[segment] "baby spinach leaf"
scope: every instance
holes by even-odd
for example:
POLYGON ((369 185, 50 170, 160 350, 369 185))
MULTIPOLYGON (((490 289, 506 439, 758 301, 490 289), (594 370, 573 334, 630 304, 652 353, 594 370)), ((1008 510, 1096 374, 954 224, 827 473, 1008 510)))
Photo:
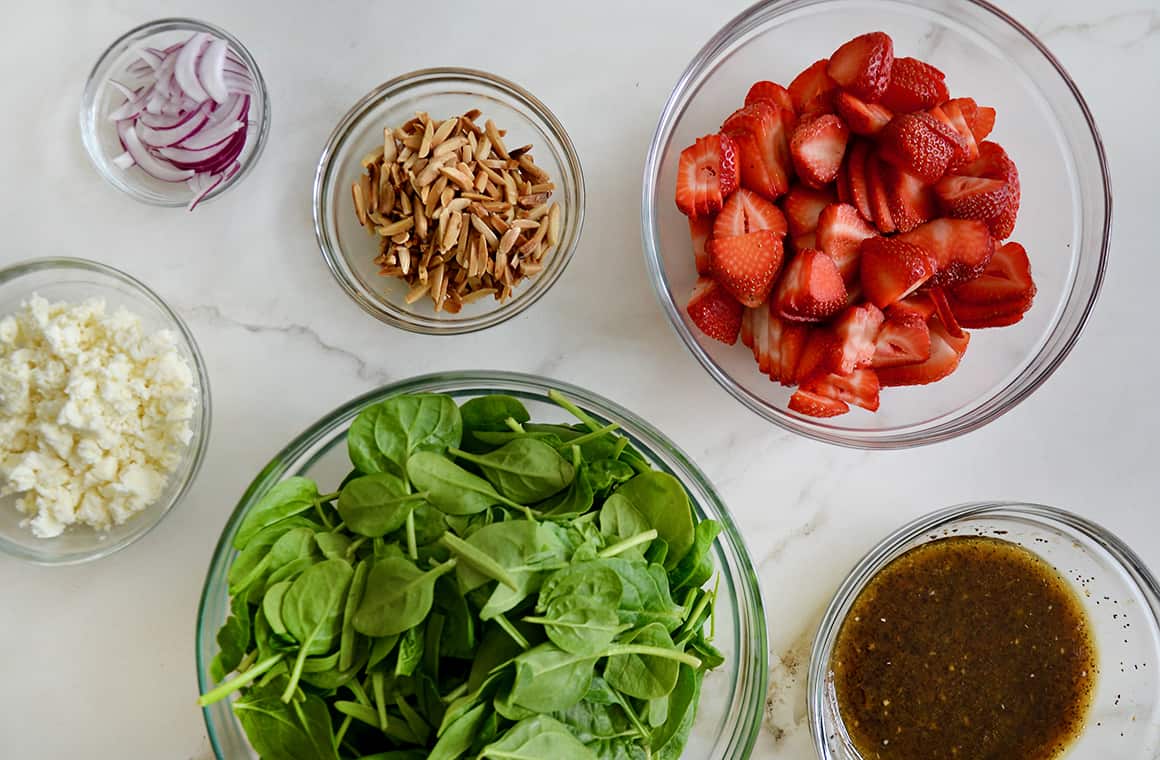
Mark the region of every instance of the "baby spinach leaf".
MULTIPOLYGON (((609 657, 603 676, 610 686, 627 695, 641 699, 650 700, 668 695, 676 685, 681 664, 675 659, 659 654, 632 653, 609 657)), ((676 652, 673 642, 665 628, 657 623, 652 623, 626 635, 620 643, 676 652)))
POLYGON ((388 636, 374 638, 367 664, 367 669, 372 669, 385 660, 394 650, 400 638, 399 634, 388 636))
POLYGON ((605 564, 616 572, 622 583, 622 594, 618 607, 621 621, 639 628, 653 622, 661 623, 667 631, 676 631, 684 621, 684 611, 672 600, 668 586, 667 576, 662 566, 616 557, 597 561, 605 564))
POLYGON ((479 760, 490 758, 494 760, 543 760, 548 757, 557 760, 597 760, 594 754, 571 733, 566 726, 552 718, 541 715, 520 722, 507 731, 500 740, 485 747, 479 755, 479 760))
POLYGON ((609 458, 591 460, 589 466, 592 485, 596 493, 604 493, 614 486, 626 482, 636 475, 636 471, 629 465, 617 459, 609 458))
POLYGON ((251 613, 243 597, 235 596, 231 601, 231 613, 215 637, 220 649, 211 663, 211 678, 216 682, 222 682, 227 675, 236 669, 249 649, 251 640, 251 613))
POLYGON ((672 752, 675 748, 675 754, 659 755, 677 760, 686 743, 695 718, 703 674, 686 665, 681 665, 676 685, 670 695, 666 719, 662 724, 654 728, 651 737, 651 746, 654 753, 672 752))
POLYGON ((549 639, 561 649, 574 654, 594 656, 607 647, 617 635, 628 627, 621 624, 616 608, 608 606, 599 606, 584 598, 575 596, 557 598, 549 603, 544 617, 525 618, 525 621, 543 625, 549 639))
POLYGON ((313 537, 318 548, 324 557, 328 559, 347 559, 347 554, 352 542, 348 536, 342 533, 324 532, 317 532, 313 537))
POLYGON ((487 431, 508 431, 506 420, 512 417, 518 424, 530 421, 530 415, 523 403, 512 396, 500 394, 494 394, 470 399, 459 407, 464 429, 472 432, 487 431))
POLYGON ((486 704, 481 703, 460 716, 443 731, 428 757, 428 760, 456 760, 462 756, 470 749, 477 733, 487 718, 490 712, 486 704))
POLYGON ((451 560, 425 572, 421 571, 412 563, 400 557, 389 557, 376 562, 370 572, 365 592, 353 619, 354 628, 365 636, 378 637, 399 634, 423 621, 430 611, 433 600, 433 587, 437 578, 455 568, 456 560, 451 560))
POLYGON ((544 518, 557 519, 579 516, 591 510, 594 504, 595 493, 591 483, 588 467, 582 462, 578 453, 573 460, 575 475, 572 482, 566 489, 542 502, 536 504, 535 508, 544 518))
POLYGON ((342 613, 348 587, 353 575, 352 567, 344 560, 331 559, 320 562, 302 572, 285 593, 282 603, 281 615, 288 634, 299 644, 299 652, 286 690, 283 694, 283 701, 289 700, 300 676, 307 656, 328 653, 336 644, 341 634, 342 613))
POLYGON ((396 676, 405 677, 413 675, 422 660, 424 649, 424 631, 422 625, 417 625, 408 629, 400 636, 395 671, 396 676))
MULTIPOLYGON (((632 502, 618 492, 613 493, 604 503, 600 511, 599 523, 601 532, 610 543, 631 538, 651 530, 653 527, 643 514, 635 508, 632 502)), ((628 559, 643 559, 647 544, 632 548, 620 555, 628 559)))
POLYGON ((392 473, 383 472, 357 478, 349 482, 341 491, 336 504, 338 513, 347 527, 356 534, 372 537, 380 537, 397 530, 403 526, 414 503, 424 497, 408 493, 407 483, 392 473))
MULTIPOLYGON (((522 575, 540 572, 564 561, 563 548, 553 533, 531 520, 513 520, 485 526, 474 533, 465 541, 477 552, 489 558, 509 576, 506 582, 512 590, 517 590, 525 585, 522 575)), ((466 555, 462 555, 465 561, 456 569, 461 591, 467 592, 480 587, 496 577, 466 555)))
POLYGON ((420 451, 441 452, 459 445, 462 437, 462 422, 458 407, 450 397, 444 395, 419 394, 397 396, 382 402, 380 411, 375 421, 375 439, 379 450, 391 463, 394 470, 400 474, 406 471, 407 461, 413 453, 420 451))
POLYGON ((510 699, 513 703, 537 712, 548 713, 566 709, 580 701, 588 690, 594 673, 596 657, 574 654, 563 650, 551 643, 546 643, 524 652, 515 658, 515 679, 512 686, 510 699))
POLYGON ((282 617, 281 607, 286 593, 292 585, 292 581, 282 581, 271 586, 266 592, 263 598, 262 609, 272 633, 282 637, 290 637, 282 617))
POLYGON ((588 601, 595 605, 616 609, 620 602, 623 592, 621 578, 615 566, 605 561, 591 561, 572 564, 549 575, 542 586, 536 609, 541 612, 546 612, 550 604, 559 600, 571 598, 588 601))
POLYGON ((436 542, 447 530, 446 518, 444 513, 425 502, 418 502, 412 512, 417 546, 423 547, 436 542))
POLYGON ((614 499, 623 499, 633 506, 668 545, 669 549, 665 564, 665 569, 672 570, 693 546, 695 532, 691 507, 687 492, 678 480, 670 474, 657 471, 649 471, 638 475, 621 486, 610 496, 606 504, 614 499))
POLYGON ((575 475, 575 469, 555 448, 539 440, 522 436, 487 454, 477 455, 455 449, 451 450, 454 455, 479 467, 485 478, 505 497, 520 504, 529 504, 544 500, 560 492, 571 483, 575 475))
POLYGON ((267 696, 253 700, 241 699, 233 707, 253 748, 264 758, 294 758, 298 760, 337 760, 332 725, 326 703, 318 696, 306 695, 304 699, 287 704, 275 697, 267 696))
POLYGON ((339 669, 344 670, 349 669, 353 661, 356 640, 358 635, 353 624, 353 618, 364 593, 366 581, 369 574, 370 566, 368 560, 362 560, 355 566, 344 603, 340 641, 340 652, 339 669))
POLYGON ((443 456, 430 452, 421 451, 414 454, 407 463, 407 473, 413 485, 426 495, 427 501, 438 510, 449 515, 468 515, 482 512, 494 504, 505 502, 489 482, 469 472, 443 456))
POLYGON ((348 454, 356 470, 363 474, 373 474, 388 471, 391 467, 391 462, 379 448, 375 436, 375 430, 378 418, 383 410, 382 404, 376 404, 365 409, 355 418, 347 434, 348 454))
POLYGON ((262 529, 312 508, 320 495, 315 482, 306 478, 294 476, 286 479, 274 485, 246 514, 234 537, 233 544, 238 551, 245 549, 249 541, 262 529))

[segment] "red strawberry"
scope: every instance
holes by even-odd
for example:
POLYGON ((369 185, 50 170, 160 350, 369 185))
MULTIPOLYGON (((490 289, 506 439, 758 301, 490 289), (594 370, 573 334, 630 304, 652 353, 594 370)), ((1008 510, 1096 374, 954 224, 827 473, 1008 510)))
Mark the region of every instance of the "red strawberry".
POLYGON ((697 139, 695 144, 687 148, 680 154, 676 192, 676 202, 679 209, 688 216, 705 216, 720 210, 726 197, 737 188, 736 148, 732 139, 726 134, 715 134, 697 139))
POLYGON ((797 254, 790 262, 777 288, 774 300, 779 316, 790 321, 807 322, 821 321, 841 310, 845 304, 847 294, 841 275, 832 259, 823 252, 813 249, 807 249, 797 254))
POLYGON ((882 32, 874 32, 858 36, 839 47, 831 56, 826 70, 831 79, 859 98, 869 102, 878 101, 884 93, 890 80, 893 61, 893 44, 890 36, 882 32))
POLYGON ((952 100, 941 106, 941 111, 946 117, 947 121, 961 138, 965 151, 964 162, 974 161, 979 155, 978 143, 959 102, 952 100))
POLYGON ((796 113, 803 114, 813 111, 826 111, 827 101, 831 100, 834 92, 838 85, 827 73, 828 59, 823 59, 816 62, 800 73, 790 84, 788 88, 796 113))
POLYGON ((902 113, 918 111, 943 103, 950 97, 945 82, 945 75, 938 69, 918 59, 904 57, 895 59, 892 66, 890 80, 880 100, 882 105, 897 113, 902 113))
POLYGON ((886 310, 887 319, 901 319, 916 316, 924 322, 928 321, 935 311, 935 306, 926 293, 918 292, 889 306, 886 310))
POLYGON ((767 305, 763 304, 755 309, 743 307, 743 313, 740 330, 740 339, 742 344, 747 347, 754 348, 754 314, 759 310, 768 309, 767 305))
POLYGON ((962 338, 966 335, 963 331, 951 307, 945 292, 941 287, 932 287, 928 294, 935 307, 938 318, 945 327, 948 334, 956 338, 962 338))
POLYGON ((925 362, 931 355, 931 339, 927 320, 913 313, 900 316, 891 316, 884 322, 876 340, 875 351, 870 363, 871 367, 878 369, 925 362))
POLYGON ((762 346, 767 358, 763 370, 773 382, 781 381, 782 358, 780 353, 784 322, 773 313, 771 307, 767 304, 766 309, 768 316, 764 322, 766 329, 766 335, 762 337, 762 346))
POLYGON ((866 181, 872 217, 877 228, 882 234, 891 233, 897 229, 890 210, 889 199, 882 175, 882 162, 873 154, 868 154, 865 165, 866 181))
POLYGON ((755 102, 764 102, 795 112, 793 100, 788 90, 776 83, 769 81, 758 81, 751 86, 745 98, 744 105, 749 105, 755 102))
POLYGON ((873 412, 879 408, 879 399, 880 383, 876 372, 872 369, 857 369, 845 375, 836 373, 825 375, 817 375, 802 382, 801 391, 859 406, 873 412))
POLYGON ((945 215, 953 218, 972 219, 988 222, 1006 212, 1012 203, 1011 187, 1003 180, 954 175, 946 175, 935 186, 935 192, 939 200, 939 204, 945 215))
POLYGON ((950 298, 950 306, 961 326, 969 328, 983 328, 1009 326, 1020 321, 1033 304, 1033 294, 1021 299, 1017 298, 987 303, 969 303, 950 298))
POLYGON ((879 104, 864 102, 848 92, 841 92, 835 98, 835 108, 837 113, 844 121, 852 133, 860 135, 875 135, 893 118, 893 113, 879 104))
POLYGON ((781 266, 783 257, 782 239, 767 229, 741 235, 711 239, 708 246, 712 262, 713 275, 726 290, 745 306, 755 307, 761 304, 768 295, 781 266))
POLYGON ((981 142, 990 134, 993 129, 996 117, 996 112, 994 108, 988 107, 977 107, 974 119, 970 126, 976 140, 981 142))
POLYGON ((706 246, 708 240, 712 232, 715 217, 689 217, 690 234, 694 253, 697 272, 701 275, 708 275, 711 271, 711 261, 706 246))
POLYGON ((748 310, 752 313, 752 338, 753 342, 752 347, 754 357, 758 364, 760 371, 764 374, 768 374, 770 367, 769 327, 770 311, 769 305, 763 304, 756 308, 748 310))
POLYGON ((891 219, 899 232, 907 232, 937 216, 935 198, 930 187, 917 177, 893 165, 882 163, 880 167, 882 183, 886 193, 891 219))
POLYGON ((835 201, 834 195, 826 190, 816 190, 799 185, 795 185, 780 201, 787 220, 789 234, 795 238, 813 232, 817 228, 819 216, 824 208, 835 201))
POLYGON ((795 369, 795 376, 799 382, 817 374, 824 374, 829 372, 828 364, 833 355, 837 336, 827 327, 807 327, 807 332, 799 360, 795 369))
POLYGON ((759 230, 770 230, 778 238, 784 237, 787 229, 787 223, 781 210, 771 202, 752 191, 743 188, 736 191, 727 201, 713 224, 712 236, 716 238, 736 236, 759 230))
POLYGON ((877 372, 882 387, 927 384, 943 379, 956 369, 969 341, 969 335, 960 340, 950 336, 943 325, 936 319, 932 319, 929 324, 931 346, 929 358, 921 363, 879 368, 877 372))
POLYGON ((805 250, 818 248, 815 232, 809 232, 789 239, 791 248, 793 253, 798 253, 805 250))
POLYGON ((997 239, 1004 239, 1013 232, 1018 212, 1021 196, 1020 182, 1017 167, 998 143, 986 141, 979 144, 979 158, 959 168, 956 173, 963 176, 998 180, 1006 183, 1009 189, 1007 202, 999 207, 998 212, 986 220, 993 236, 997 239))
POLYGON ((975 100, 969 97, 962 97, 949 100, 942 106, 945 112, 948 106, 955 108, 962 114, 969 128, 972 128, 975 121, 978 106, 975 100))
POLYGON ((865 303, 858 306, 849 307, 837 318, 832 327, 836 339, 833 351, 828 363, 831 370, 840 374, 849 374, 858 367, 867 366, 875 351, 875 341, 884 320, 883 312, 872 304, 865 303))
POLYGON ((936 264, 936 273, 933 279, 935 284, 948 285, 972 279, 982 273, 994 252, 994 242, 986 224, 981 221, 940 218, 924 224, 912 231, 901 235, 896 239, 919 246, 932 256, 936 264))
POLYGON ((960 144, 960 139, 956 131, 924 112, 896 115, 878 135, 879 150, 878 154, 881 159, 907 171, 931 185, 942 177, 960 144))
POLYGON ((830 398, 807 391, 799 389, 792 395, 788 404, 789 409, 805 415, 820 418, 827 418, 840 415, 849 411, 849 407, 844 401, 830 398))
POLYGON ((840 167, 834 183, 838 201, 841 203, 850 203, 851 199, 849 186, 848 167, 848 160, 844 160, 840 167))
POLYGON ((841 120, 832 114, 826 114, 809 121, 803 120, 794 131, 790 144, 790 152, 797 175, 807 185, 818 188, 834 181, 842 162, 850 132, 841 120))
POLYGON ((686 309, 694 324, 706 335, 727 344, 732 344, 736 342, 742 321, 742 306, 711 278, 699 277, 686 309))
POLYGON ((798 367, 812 329, 807 325, 783 321, 781 327, 781 338, 779 347, 780 369, 779 374, 781 383, 788 386, 796 384, 800 379, 797 373, 798 367))
POLYGON ((846 204, 832 204, 825 207, 819 216, 816 237, 818 247, 833 259, 846 284, 853 283, 857 278, 859 267, 859 248, 864 239, 878 235, 876 230, 865 221, 853 206, 846 204))
POLYGON ((950 294, 955 300, 975 304, 979 304, 1009 301, 1020 301, 1034 297, 1036 290, 1027 253, 1023 246, 1015 242, 1008 242, 997 249, 987 266, 979 277, 954 287, 950 294))
POLYGON ((935 263, 928 252, 921 247, 904 242, 897 238, 870 238, 862 243, 860 272, 862 285, 866 299, 879 308, 885 308, 903 299, 925 283, 935 274, 935 263))
POLYGON ((793 130, 796 120, 792 112, 759 100, 731 114, 722 125, 722 130, 737 141, 739 152, 740 180, 742 185, 762 195, 773 201, 788 189, 791 169, 789 150, 789 136, 793 130))
POLYGON ((949 170, 968 162, 972 158, 969 154, 969 149, 966 140, 958 130, 954 122, 946 112, 940 106, 934 106, 926 112, 945 127, 944 135, 951 141, 952 153, 948 166, 949 170))
POLYGON ((856 207, 863 218, 870 222, 874 219, 867 186, 866 165, 869 148, 869 143, 861 140, 854 140, 847 152, 847 161, 850 203, 856 207))

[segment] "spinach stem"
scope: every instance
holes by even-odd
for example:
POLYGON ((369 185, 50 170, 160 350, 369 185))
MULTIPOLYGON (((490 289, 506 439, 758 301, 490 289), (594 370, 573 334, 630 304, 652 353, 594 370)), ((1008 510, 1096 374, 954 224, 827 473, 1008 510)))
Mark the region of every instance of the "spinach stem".
POLYGON ((370 705, 370 700, 364 688, 357 678, 352 678, 347 684, 347 686, 354 695, 358 704, 369 707, 370 705))
POLYGON ((313 504, 314 509, 322 523, 328 531, 333 530, 334 526, 329 520, 321 506, 322 502, 316 499, 313 504))
POLYGON ((507 586, 514 591, 520 592, 519 581, 490 556, 450 532, 445 532, 440 539, 440 543, 474 569, 479 572, 507 586))
POLYGON ((514 432, 522 434, 526 433, 526 430, 520 422, 509 416, 504 421, 507 426, 514 432))
POLYGON ((687 653, 661 647, 655 647, 644 645, 624 644, 611 647, 600 655, 609 657, 623 655, 633 655, 652 656, 674 660, 687 665, 695 669, 699 669, 703 663, 700 659, 687 653))
MULTIPOLYGON (((711 595, 707 592, 700 595, 696 605, 687 618, 680 632, 682 636, 688 633, 692 633, 700 617, 704 612, 711 600, 711 595)), ((701 621, 702 626, 704 621, 701 621)))
POLYGON ((249 669, 257 659, 258 653, 257 648, 247 653, 239 663, 236 669, 237 674, 243 673, 249 669))
POLYGON ((658 532, 655 528, 649 530, 618 542, 607 547, 598 553, 598 558, 607 558, 615 556, 635 547, 652 541, 658 537, 658 532))
POLYGON ((553 389, 548 392, 549 398, 559 406, 574 416, 591 431, 594 432, 600 429, 600 425, 590 416, 557 390, 553 389))
POLYGON ((339 490, 335 492, 326 494, 319 495, 315 500, 316 503, 323 503, 332 501, 338 498, 341 492, 339 490))
POLYGON ((389 723, 386 708, 385 694, 383 674, 381 671, 377 671, 372 674, 372 687, 374 694, 374 699, 377 710, 379 727, 381 731, 386 731, 389 723))
POLYGON ((335 736, 335 746, 336 750, 341 746, 353 719, 350 715, 346 715, 340 725, 335 736))
POLYGON ((550 618, 530 616, 522 618, 523 622, 548 626, 581 630, 612 630, 618 633, 622 632, 631 628, 631 625, 618 625, 609 627, 597 625, 590 623, 573 623, 550 618))
POLYGON ((283 702, 290 702, 297 688, 307 656, 308 646, 300 646, 298 654, 296 658, 286 687, 281 696, 283 702))
POLYGON ((418 552, 415 521, 414 516, 414 509, 408 511, 406 522, 406 537, 409 557, 414 561, 418 560, 418 552))
POLYGON ((496 615, 494 619, 501 629, 519 645, 522 649, 526 650, 530 648, 530 644, 527 640, 502 613, 496 615))
POLYGON ((348 560, 354 557, 358 550, 369 538, 364 536, 354 540, 348 547, 346 553, 348 560))
POLYGON ((198 701, 200 706, 205 707, 219 701, 235 691, 247 685, 280 663, 283 659, 283 655, 279 654, 270 657, 232 679, 226 681, 200 697, 198 701))
POLYGON ((468 683, 465 681, 447 694, 442 696, 440 701, 449 704, 467 693, 468 689, 468 683))
POLYGON ((612 458, 618 460, 627 447, 628 445, 628 439, 622 436, 617 439, 614 449, 612 458))
POLYGON ((561 447, 574 446, 581 446, 592 441, 597 440, 617 430, 620 426, 616 423, 611 423, 596 430, 577 437, 563 443, 561 447))

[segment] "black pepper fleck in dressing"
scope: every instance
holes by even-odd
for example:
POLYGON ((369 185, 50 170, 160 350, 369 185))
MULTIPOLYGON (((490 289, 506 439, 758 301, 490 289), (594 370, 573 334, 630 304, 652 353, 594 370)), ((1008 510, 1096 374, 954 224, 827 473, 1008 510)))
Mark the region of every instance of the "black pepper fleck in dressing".
POLYGON ((836 695, 843 724, 859 753, 869 760, 911 760, 935 758, 962 760, 1049 760, 1060 755, 1082 729, 1095 690, 1097 657, 1085 610, 1066 580, 1036 554, 1008 541, 985 537, 952 537, 921 545, 893 561, 872 579, 854 603, 839 632, 832 658, 836 695))

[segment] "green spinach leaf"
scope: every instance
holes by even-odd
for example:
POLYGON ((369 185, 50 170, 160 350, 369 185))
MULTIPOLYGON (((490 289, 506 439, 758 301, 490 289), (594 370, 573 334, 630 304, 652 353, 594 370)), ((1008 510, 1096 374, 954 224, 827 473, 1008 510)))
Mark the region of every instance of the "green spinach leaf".
POLYGON ((233 540, 234 547, 239 550, 244 550, 251 539, 263 529, 312 508, 319 497, 317 486, 311 479, 294 476, 286 479, 274 485, 250 510, 243 519, 233 540))
POLYGON ((506 498, 520 504, 528 504, 538 502, 555 495, 570 485, 575 475, 575 467, 551 446, 534 438, 520 437, 487 454, 477 455, 452 448, 453 455, 477 466, 489 482, 506 498))

